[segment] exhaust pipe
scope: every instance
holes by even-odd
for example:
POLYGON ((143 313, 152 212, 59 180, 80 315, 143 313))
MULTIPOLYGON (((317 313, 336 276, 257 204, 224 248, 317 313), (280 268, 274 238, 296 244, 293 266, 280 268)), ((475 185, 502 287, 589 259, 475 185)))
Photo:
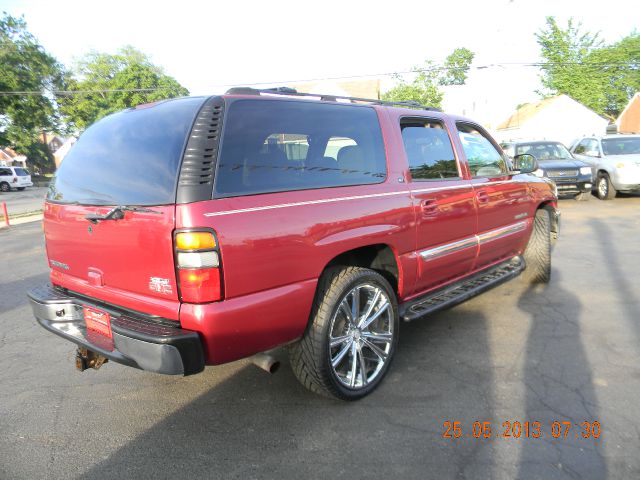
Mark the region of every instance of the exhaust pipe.
POLYGON ((256 366, 269 373, 273 374, 278 370, 280 366, 280 362, 270 355, 266 353, 258 353, 251 357, 250 356, 250 361, 256 366))

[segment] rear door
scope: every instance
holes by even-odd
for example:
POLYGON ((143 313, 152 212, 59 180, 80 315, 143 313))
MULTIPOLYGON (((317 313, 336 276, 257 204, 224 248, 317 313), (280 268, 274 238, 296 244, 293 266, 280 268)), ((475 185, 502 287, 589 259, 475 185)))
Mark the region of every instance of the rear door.
POLYGON ((51 183, 46 200, 44 227, 52 283, 91 297, 127 308, 172 319, 178 319, 179 304, 174 262, 172 234, 175 226, 175 208, 177 181, 186 142, 203 99, 189 98, 149 105, 111 115, 96 123, 83 134, 65 158, 51 183))
POLYGON ((463 177, 461 166, 454 153, 450 136, 446 126, 441 120, 422 117, 409 117, 401 120, 402 137, 411 175, 410 185, 416 219, 417 236, 418 273, 415 291, 419 293, 447 282, 466 274, 471 270, 477 253, 476 228, 476 208, 474 202, 474 193, 471 183, 463 177))

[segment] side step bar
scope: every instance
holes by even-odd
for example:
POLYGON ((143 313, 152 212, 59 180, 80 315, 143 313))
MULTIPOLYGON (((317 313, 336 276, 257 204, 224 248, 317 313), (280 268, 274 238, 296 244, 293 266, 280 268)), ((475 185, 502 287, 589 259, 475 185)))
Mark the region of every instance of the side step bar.
POLYGON ((399 305, 400 318, 405 321, 411 321, 443 309, 451 307, 498 285, 520 274, 525 269, 525 261, 520 257, 515 257, 510 260, 489 268, 472 276, 419 298, 399 305))

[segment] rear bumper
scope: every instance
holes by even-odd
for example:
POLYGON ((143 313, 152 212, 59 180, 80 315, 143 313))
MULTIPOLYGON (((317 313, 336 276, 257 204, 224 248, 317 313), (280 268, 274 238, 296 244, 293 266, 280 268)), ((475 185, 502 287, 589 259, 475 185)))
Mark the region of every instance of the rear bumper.
POLYGON ((45 329, 78 345, 100 354, 115 362, 141 369, 158 373, 174 375, 189 375, 201 372, 205 364, 202 344, 198 333, 157 323, 143 317, 109 309, 102 305, 94 305, 89 301, 70 295, 48 285, 29 291, 28 296, 36 319, 45 329), (94 306, 111 314, 112 341, 105 336, 86 330, 83 314, 83 306, 94 306))

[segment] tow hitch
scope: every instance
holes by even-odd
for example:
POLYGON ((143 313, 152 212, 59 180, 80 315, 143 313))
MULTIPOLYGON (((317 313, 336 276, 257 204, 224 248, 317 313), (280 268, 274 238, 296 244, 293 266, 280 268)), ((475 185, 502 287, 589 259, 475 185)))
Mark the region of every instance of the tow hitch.
POLYGON ((105 363, 108 362, 108 358, 82 347, 78 347, 75 360, 76 364, 76 368, 81 372, 89 368, 98 369, 105 363))

